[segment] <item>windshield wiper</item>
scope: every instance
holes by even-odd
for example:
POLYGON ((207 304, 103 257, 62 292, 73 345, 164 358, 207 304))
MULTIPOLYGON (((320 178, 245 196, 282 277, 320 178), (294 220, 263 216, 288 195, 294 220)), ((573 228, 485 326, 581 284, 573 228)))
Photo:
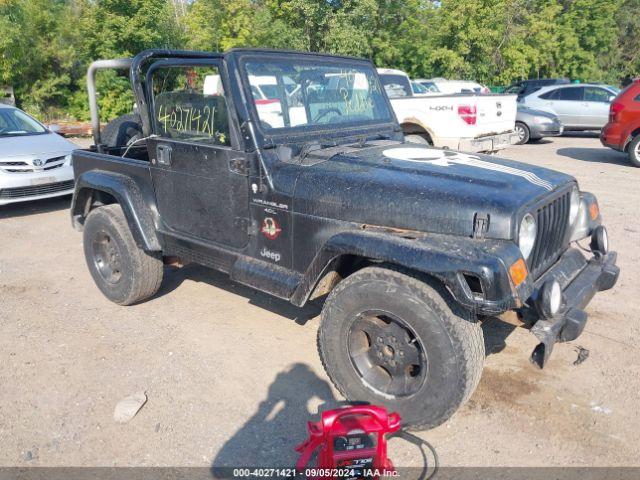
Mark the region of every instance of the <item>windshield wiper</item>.
POLYGON ((376 133, 378 134, 366 135, 362 136, 358 138, 357 142, 360 147, 363 147, 368 141, 373 140, 387 140, 391 139, 391 135, 387 134, 386 134, 376 133))
MULTIPOLYGON (((328 148, 336 147, 339 145, 349 145, 348 137, 346 142, 340 144, 334 140, 330 141, 322 139, 315 141, 303 144, 298 156, 302 163, 311 152, 328 148)), ((363 147, 371 140, 386 140, 391 139, 391 135, 388 134, 376 133, 377 134, 365 135, 357 137, 351 137, 356 141, 351 144, 356 143, 359 147, 363 147)), ((330 159, 344 152, 338 152, 327 158, 330 159)))
POLYGON ((302 162, 307 156, 311 151, 318 150, 322 149, 322 145, 320 143, 310 142, 312 143, 307 143, 303 144, 299 154, 300 161, 302 162))

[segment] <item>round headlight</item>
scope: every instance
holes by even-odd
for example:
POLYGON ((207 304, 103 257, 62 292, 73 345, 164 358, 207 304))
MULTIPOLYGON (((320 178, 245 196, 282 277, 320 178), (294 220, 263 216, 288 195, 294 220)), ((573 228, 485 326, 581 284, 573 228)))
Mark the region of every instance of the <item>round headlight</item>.
POLYGON ((569 223, 570 226, 574 225, 578 215, 580 206, 580 196, 578 188, 574 186, 571 192, 570 202, 569 223))
POLYGON ((549 295, 549 310, 552 315, 554 315, 559 312, 560 308, 562 304, 562 291, 560 286, 558 282, 553 282, 549 295))
POLYGON ((551 318, 559 312, 564 302, 563 297, 563 293, 560 285, 557 280, 553 279, 544 283, 540 291, 537 301, 537 306, 540 313, 543 318, 551 318))
POLYGON ((524 258, 528 259, 533 249, 535 242, 537 231, 537 226, 536 221, 531 214, 526 214, 523 218, 520 225, 518 243, 524 258))

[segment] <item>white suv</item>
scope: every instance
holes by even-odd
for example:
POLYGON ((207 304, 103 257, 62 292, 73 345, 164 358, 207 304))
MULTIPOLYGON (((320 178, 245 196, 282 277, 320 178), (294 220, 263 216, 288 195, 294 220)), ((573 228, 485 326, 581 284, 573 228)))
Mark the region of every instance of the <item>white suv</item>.
POLYGON ((0 104, 0 205, 23 201, 34 200, 64 195, 72 194, 74 187, 73 170, 71 164, 71 153, 77 146, 51 131, 24 112, 14 107, 0 104))

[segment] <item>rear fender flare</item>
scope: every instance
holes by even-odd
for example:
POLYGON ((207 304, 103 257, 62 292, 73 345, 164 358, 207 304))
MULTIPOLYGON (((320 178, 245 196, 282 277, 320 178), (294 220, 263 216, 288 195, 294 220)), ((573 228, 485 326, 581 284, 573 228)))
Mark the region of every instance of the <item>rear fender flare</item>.
POLYGON ((85 219, 91 209, 93 201, 94 192, 104 192, 114 197, 121 207, 137 245, 145 251, 160 251, 161 247, 158 237, 156 228, 157 212, 152 194, 144 195, 141 189, 130 177, 117 173, 98 170, 93 170, 82 173, 77 179, 71 209, 71 214, 74 228, 81 230, 85 219))

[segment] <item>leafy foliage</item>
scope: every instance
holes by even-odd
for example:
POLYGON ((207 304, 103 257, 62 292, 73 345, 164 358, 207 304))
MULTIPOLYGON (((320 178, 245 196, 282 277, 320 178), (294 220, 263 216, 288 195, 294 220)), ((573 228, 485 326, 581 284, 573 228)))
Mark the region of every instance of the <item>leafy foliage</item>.
MULTIPOLYGON (((437 76, 471 79, 490 84, 506 84, 516 79, 563 76, 575 79, 617 83, 640 75, 640 0, 233 0, 0 0, 0 84, 13 85, 20 106, 42 117, 65 117, 84 119, 88 114, 85 86, 86 67, 94 59, 130 56, 146 48, 180 48, 217 51, 243 46, 252 46, 326 52, 368 57, 379 66, 400 68, 415 76, 426 77, 437 76)), ((98 78, 102 118, 107 119, 131 110, 133 100, 125 73, 104 72, 98 78)))

